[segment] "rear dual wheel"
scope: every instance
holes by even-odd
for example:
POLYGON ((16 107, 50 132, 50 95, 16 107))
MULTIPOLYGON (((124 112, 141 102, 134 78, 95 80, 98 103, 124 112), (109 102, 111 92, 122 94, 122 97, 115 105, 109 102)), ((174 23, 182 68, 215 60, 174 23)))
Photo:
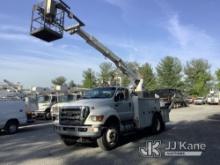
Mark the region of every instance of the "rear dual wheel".
POLYGON ((153 134, 157 134, 161 132, 165 129, 165 124, 161 116, 161 115, 156 113, 156 115, 155 113, 152 120, 151 131, 153 134))

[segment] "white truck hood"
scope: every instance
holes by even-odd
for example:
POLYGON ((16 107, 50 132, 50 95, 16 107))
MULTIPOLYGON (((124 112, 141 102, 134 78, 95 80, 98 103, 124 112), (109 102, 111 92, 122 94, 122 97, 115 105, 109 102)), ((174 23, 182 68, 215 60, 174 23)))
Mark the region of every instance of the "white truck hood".
POLYGON ((65 108, 66 107, 71 108, 69 107, 82 106, 96 107, 105 106, 103 105, 107 106, 106 105, 112 106, 114 102, 113 101, 112 99, 85 99, 76 101, 72 102, 64 103, 59 103, 59 105, 57 106, 65 108))

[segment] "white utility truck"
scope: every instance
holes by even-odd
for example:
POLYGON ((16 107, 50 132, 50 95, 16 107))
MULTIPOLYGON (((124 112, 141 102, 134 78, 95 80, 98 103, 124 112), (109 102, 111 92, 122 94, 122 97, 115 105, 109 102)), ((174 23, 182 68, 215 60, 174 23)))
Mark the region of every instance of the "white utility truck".
POLYGON ((149 97, 144 97, 145 93, 143 89, 143 80, 140 75, 135 72, 126 65, 125 62, 95 38, 83 30, 84 23, 70 11, 70 7, 60 0, 44 0, 42 3, 34 5, 31 29, 31 35, 49 42, 63 37, 63 31, 69 32, 71 34, 77 34, 85 40, 90 45, 96 49, 109 59, 126 75, 130 78, 131 82, 130 88, 118 87, 102 87, 93 89, 87 92, 83 99, 78 101, 67 103, 58 104, 59 108, 59 117, 54 121, 55 129, 63 141, 67 145, 74 145, 77 141, 88 140, 95 140, 101 148, 105 150, 109 150, 115 148, 117 145, 121 134, 133 132, 150 127, 153 133, 158 133, 165 129, 165 122, 169 122, 169 117, 170 107, 160 107, 159 98, 149 97), (71 27, 66 28, 64 24, 64 17, 66 13, 69 19, 76 20, 77 24, 71 27))
POLYGON ((40 87, 33 87, 32 89, 32 93, 34 93, 36 98, 37 106, 37 108, 34 112, 33 110, 33 114, 34 118, 38 118, 42 117, 43 118, 50 119, 50 109, 52 105, 56 103, 57 98, 54 94, 54 96, 50 94, 51 92, 52 91, 48 88, 40 87))
POLYGON ((211 90, 208 95, 207 98, 207 104, 220 104, 220 91, 216 90, 211 90))
POLYGON ((65 99, 65 97, 69 95, 68 92, 68 88, 65 86, 60 86, 58 85, 52 90, 48 88, 38 87, 34 87, 32 88, 32 92, 36 94, 37 99, 37 103, 38 107, 33 113, 36 118, 43 118, 48 120, 51 119, 51 107, 59 102, 63 102, 61 101, 65 99))
POLYGON ((51 112, 52 120, 56 120, 59 115, 59 109, 60 105, 64 104, 62 103, 67 103, 79 100, 80 98, 81 100, 81 94, 79 93, 73 93, 71 94, 60 96, 59 101, 58 103, 53 105, 51 108, 51 112))
POLYGON ((9 98, 11 99, 5 98, 0 98, 0 130, 4 130, 9 134, 13 134, 17 132, 19 126, 22 125, 27 124, 27 116, 25 110, 25 103, 23 100, 15 98, 9 98))
POLYGON ((2 84, 2 86, 0 88, 0 97, 3 98, 7 98, 7 100, 13 99, 15 98, 19 99, 23 102, 24 100, 25 104, 25 112, 27 116, 28 122, 33 122, 32 113, 33 111, 37 109, 36 99, 32 97, 35 96, 30 92, 27 90, 23 89, 22 85, 20 83, 16 83, 16 84, 5 79, 4 82, 6 84, 2 84))

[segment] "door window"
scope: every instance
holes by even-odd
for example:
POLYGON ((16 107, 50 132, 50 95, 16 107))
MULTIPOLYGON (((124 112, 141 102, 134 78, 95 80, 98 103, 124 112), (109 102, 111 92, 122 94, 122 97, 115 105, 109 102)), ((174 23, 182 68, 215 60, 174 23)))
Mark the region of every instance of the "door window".
POLYGON ((129 94, 128 89, 123 88, 119 88, 115 97, 116 97, 116 100, 119 101, 128 100, 129 96, 129 94))

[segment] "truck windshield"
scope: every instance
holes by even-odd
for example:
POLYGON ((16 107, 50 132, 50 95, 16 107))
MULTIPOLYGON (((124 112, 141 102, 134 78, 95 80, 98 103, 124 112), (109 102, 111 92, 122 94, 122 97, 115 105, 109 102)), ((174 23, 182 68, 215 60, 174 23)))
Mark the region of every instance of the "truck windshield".
POLYGON ((50 97, 48 96, 39 96, 38 99, 38 103, 45 103, 50 101, 50 97))
POLYGON ((76 100, 77 99, 73 96, 75 95, 62 95, 64 96, 60 96, 58 102, 68 102, 76 100))
POLYGON ((113 97, 114 94, 116 89, 115 87, 107 87, 105 88, 97 88, 90 90, 86 92, 85 93, 83 96, 84 99, 101 98, 109 98, 113 97))

